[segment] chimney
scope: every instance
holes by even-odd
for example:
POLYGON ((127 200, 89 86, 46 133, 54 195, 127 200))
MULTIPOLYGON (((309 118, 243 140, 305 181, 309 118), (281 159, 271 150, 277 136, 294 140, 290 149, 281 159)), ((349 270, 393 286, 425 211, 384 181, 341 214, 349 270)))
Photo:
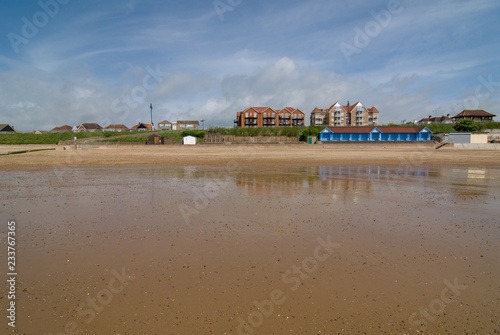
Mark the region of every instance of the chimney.
POLYGON ((429 115, 429 119, 433 118, 432 117, 432 115, 429 115))
POLYGON ((347 105, 348 106, 350 106, 350 102, 348 100, 347 105))

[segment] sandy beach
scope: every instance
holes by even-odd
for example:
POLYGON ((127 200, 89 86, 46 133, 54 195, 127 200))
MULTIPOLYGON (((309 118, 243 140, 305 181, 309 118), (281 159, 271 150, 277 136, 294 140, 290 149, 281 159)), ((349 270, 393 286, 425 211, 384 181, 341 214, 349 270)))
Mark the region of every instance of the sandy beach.
POLYGON ((436 150, 430 145, 387 146, 381 145, 376 146, 288 145, 218 145, 180 146, 106 146, 96 147, 88 146, 78 150, 72 150, 70 146, 29 145, 27 146, 0 146, 0 152, 36 149, 56 149, 52 151, 42 151, 16 155, 0 156, 0 169, 7 170, 29 167, 37 168, 50 167, 64 167, 147 166, 223 165, 229 162, 240 165, 261 166, 297 165, 304 164, 332 164, 336 165, 353 164, 378 164, 396 166, 434 165, 465 166, 500 166, 500 150, 486 151, 458 150, 436 150))
MULTIPOLYGON (((500 195, 499 152, 439 151, 427 147, 367 148, 279 145, 275 146, 120 147, 74 150, 67 148, 0 157, 0 204, 2 244, 6 251, 7 222, 15 222, 17 243, 16 328, 20 334, 405 334, 492 334, 500 331, 500 234, 498 202, 500 195)), ((0 311, 8 316, 9 286, 1 285, 0 311)), ((0 263, 7 264, 7 252, 0 253, 0 263)), ((5 322, 0 328, 9 333, 13 331, 5 322)), ((27 150, 24 146, 7 150, 27 150)))

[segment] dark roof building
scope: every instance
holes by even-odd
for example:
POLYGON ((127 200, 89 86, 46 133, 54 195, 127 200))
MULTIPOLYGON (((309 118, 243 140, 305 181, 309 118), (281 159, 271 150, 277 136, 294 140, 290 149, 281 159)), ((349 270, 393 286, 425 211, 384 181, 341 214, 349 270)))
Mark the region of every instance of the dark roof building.
POLYGON ((471 119, 475 122, 493 122, 493 118, 497 115, 491 114, 483 110, 463 110, 462 112, 458 114, 453 117, 453 120, 456 121, 463 119, 471 119))
POLYGON ((0 133, 5 134, 17 133, 16 132, 14 129, 14 128, 7 124, 0 124, 0 133))
POLYGON ((432 124, 445 123, 443 124, 451 123, 454 121, 453 120, 450 116, 450 114, 447 114, 449 115, 439 117, 435 116, 437 117, 430 116, 427 118, 423 118, 416 123, 418 124, 432 124))

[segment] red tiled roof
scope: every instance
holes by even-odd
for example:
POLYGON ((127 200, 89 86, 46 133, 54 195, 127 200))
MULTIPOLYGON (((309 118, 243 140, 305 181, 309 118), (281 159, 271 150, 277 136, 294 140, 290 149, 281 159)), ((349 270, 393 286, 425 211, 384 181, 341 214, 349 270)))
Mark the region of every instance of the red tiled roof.
POLYGON ((324 109, 320 109, 316 107, 312 112, 312 113, 321 114, 326 114, 329 112, 322 110, 324 109))
POLYGON ((153 130, 153 127, 151 126, 153 125, 140 123, 130 128, 130 130, 136 130, 140 128, 145 128, 149 130, 153 130))
POLYGON ((351 105, 347 106, 342 106, 346 111, 347 112, 352 112, 353 108, 354 110, 354 105, 351 105))
POLYGON ((128 129, 125 125, 121 124, 112 124, 104 128, 105 130, 110 129, 117 129, 128 130, 128 129))
POLYGON ((370 112, 379 112, 377 108, 376 107, 373 107, 366 109, 370 112))
POLYGON ((250 107, 253 109, 257 112, 260 113, 262 113, 268 109, 269 109, 273 110, 271 108, 267 107, 250 107))
POLYGON ((483 110, 463 110, 462 112, 454 116, 453 118, 464 117, 494 117, 497 115, 491 114, 483 110))
POLYGON ((73 128, 71 126, 67 125, 62 125, 64 126, 58 127, 53 128, 50 132, 72 132, 73 128))
POLYGON ((102 129, 102 127, 96 123, 83 123, 77 128, 81 128, 82 127, 88 130, 92 129, 99 130, 97 129, 102 129))

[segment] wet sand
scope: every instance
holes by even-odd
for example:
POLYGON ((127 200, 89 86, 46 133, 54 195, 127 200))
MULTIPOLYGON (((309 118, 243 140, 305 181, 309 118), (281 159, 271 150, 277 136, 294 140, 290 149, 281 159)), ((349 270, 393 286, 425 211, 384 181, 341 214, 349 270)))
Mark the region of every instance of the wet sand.
MULTIPOLYGON (((225 149, 192 148, 198 155, 172 162, 172 152, 159 160, 146 157, 158 149, 130 155, 143 158, 142 166, 129 156, 112 163, 108 149, 30 153, 2 163, 0 213, 4 222, 0 227, 3 246, 7 220, 16 220, 18 237, 17 331, 21 334, 60 334, 103 334, 419 334, 491 334, 500 331, 500 230, 498 205, 500 176, 493 157, 469 152, 469 167, 456 152, 434 165, 427 164, 437 157, 393 148, 384 164, 373 163, 372 151, 365 151, 358 160, 346 165, 350 152, 332 154, 316 148, 325 155, 308 164, 286 164, 292 150, 272 164, 272 150, 264 147, 257 153, 270 158, 259 161, 249 149, 240 150, 236 159, 227 160, 227 154, 208 151, 225 149), (199 161, 200 157, 214 159, 206 166, 175 166, 199 161), (64 155, 83 152, 76 164, 64 155), (449 166, 459 156, 463 166, 449 166), (55 166, 56 161, 73 162, 55 166)), ((5 284, 1 288, 0 309, 6 314, 7 290, 5 284)), ((13 332, 5 320, 0 329, 13 332)), ((2 252, 0 262, 6 264, 6 252, 2 252)), ((301 159, 310 159, 304 151, 301 159)))

